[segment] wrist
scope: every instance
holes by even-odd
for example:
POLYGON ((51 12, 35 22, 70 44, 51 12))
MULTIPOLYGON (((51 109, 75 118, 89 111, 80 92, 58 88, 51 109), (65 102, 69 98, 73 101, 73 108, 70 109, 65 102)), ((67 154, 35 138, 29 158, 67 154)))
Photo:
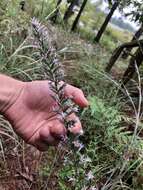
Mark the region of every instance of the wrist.
POLYGON ((7 110, 13 105, 21 93, 22 90, 24 86, 24 82, 19 81, 12 78, 4 75, 0 75, 0 113, 4 114, 6 111, 7 110))

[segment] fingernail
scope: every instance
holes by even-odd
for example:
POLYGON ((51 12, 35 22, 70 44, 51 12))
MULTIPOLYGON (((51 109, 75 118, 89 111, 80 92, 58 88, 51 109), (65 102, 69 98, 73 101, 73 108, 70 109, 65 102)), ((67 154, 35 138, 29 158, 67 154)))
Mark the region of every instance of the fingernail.
POLYGON ((85 132, 81 129, 79 132, 80 135, 83 135, 84 133, 85 132))

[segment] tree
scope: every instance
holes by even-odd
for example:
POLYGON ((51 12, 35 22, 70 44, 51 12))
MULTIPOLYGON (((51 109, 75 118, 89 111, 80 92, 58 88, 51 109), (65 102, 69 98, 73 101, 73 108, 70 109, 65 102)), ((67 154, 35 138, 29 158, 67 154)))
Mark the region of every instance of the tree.
MULTIPOLYGON (((132 21, 136 22, 137 24, 141 25, 138 31, 136 32, 131 41, 138 40, 142 34, 143 32, 143 8, 142 4, 143 2, 141 1, 132 0, 132 4, 134 8, 130 10, 129 8, 129 13, 128 11, 125 15, 126 17, 130 16, 132 21)), ((122 58, 126 59, 132 50, 132 47, 130 50, 129 48, 127 52, 126 49, 123 53, 122 58)))
POLYGON ((114 13, 117 9, 118 8, 120 12, 124 15, 124 9, 130 5, 134 3, 131 1, 135 1, 133 0, 105 0, 108 2, 109 6, 110 8, 111 6, 109 13, 106 17, 104 22, 98 32, 95 38, 94 37, 94 42, 95 42, 99 43, 101 38, 107 27, 114 13))
POLYGON ((97 34, 95 38, 94 37, 94 42, 99 42, 102 36, 105 31, 107 26, 113 15, 115 11, 119 5, 119 1, 115 1, 113 4, 113 5, 110 10, 110 11, 105 20, 97 34))
POLYGON ((110 59, 110 60, 105 69, 106 72, 110 72, 110 71, 115 63, 116 63, 117 60, 123 51, 125 49, 139 47, 139 45, 142 45, 143 47, 143 40, 138 40, 140 41, 136 40, 131 42, 130 42, 122 44, 122 45, 115 49, 110 59))
MULTIPOLYGON (((115 63, 116 61, 119 57, 124 49, 129 50, 128 53, 132 48, 137 47, 138 47, 134 55, 131 55, 131 57, 128 68, 127 69, 124 74, 122 79, 123 83, 122 87, 132 78, 136 70, 136 66, 139 68, 143 61, 143 38, 142 40, 138 40, 138 39, 143 31, 143 8, 142 3, 141 1, 131 0, 133 1, 128 0, 127 2, 126 0, 126 5, 132 4, 134 8, 135 9, 130 10, 129 8, 130 12, 124 15, 127 16, 132 16, 132 20, 133 20, 136 22, 141 24, 141 26, 140 30, 137 31, 131 42, 126 43, 118 47, 113 53, 113 55, 112 55, 108 65, 107 66, 105 70, 108 72, 109 72, 115 63)), ((122 7, 123 5, 125 6, 124 2, 122 0, 122 7)))
POLYGON ((21 10, 24 11, 25 11, 25 1, 24 0, 20 2, 21 10))
POLYGON ((86 5, 88 0, 83 0, 83 2, 79 11, 75 19, 71 28, 71 31, 75 31, 75 30, 77 27, 77 25, 81 16, 82 13, 86 5))
POLYGON ((129 65, 123 76, 122 81, 123 81, 123 85, 122 86, 126 84, 133 76, 136 70, 136 64, 138 68, 139 68, 143 61, 143 40, 134 40, 136 41, 129 42, 124 44, 120 46, 114 51, 112 56, 111 57, 109 62, 105 70, 107 71, 105 72, 110 72, 111 69, 121 54, 124 48, 133 48, 138 47, 136 51, 132 57, 131 57, 129 65))
POLYGON ((142 48, 143 46, 142 46, 138 48, 135 53, 130 60, 129 66, 128 67, 124 74, 122 79, 123 83, 124 86, 133 76, 136 70, 136 66, 139 68, 143 61, 143 53, 142 48))
MULTIPOLYGON (((133 37, 131 41, 132 42, 139 39, 143 32, 143 23, 141 26, 137 31, 133 37)), ((124 59, 127 59, 132 50, 132 48, 128 49, 125 49, 122 55, 123 60, 124 59)))
POLYGON ((65 23, 67 23, 69 18, 74 14, 74 7, 77 5, 79 5, 79 0, 71 0, 70 3, 70 4, 65 12, 64 17, 63 19, 65 23))
POLYGON ((57 18, 59 14, 59 7, 62 1, 63 0, 57 0, 56 9, 52 16, 51 16, 50 20, 54 23, 56 23, 57 18))

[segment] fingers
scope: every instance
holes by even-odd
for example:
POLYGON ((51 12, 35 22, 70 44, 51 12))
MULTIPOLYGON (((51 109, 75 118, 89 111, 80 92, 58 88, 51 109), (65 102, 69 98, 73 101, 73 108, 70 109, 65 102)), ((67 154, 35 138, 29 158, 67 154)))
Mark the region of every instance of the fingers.
POLYGON ((49 126, 45 125, 41 127, 31 138, 28 142, 30 144, 34 146, 40 151, 47 151, 49 147, 49 145, 53 145, 54 146, 58 144, 58 143, 50 134, 49 130, 49 126))
MULTIPOLYGON (((30 144, 34 145, 38 150, 43 151, 47 151, 50 145, 55 146, 59 144, 59 142, 63 140, 66 136, 67 131, 64 126, 58 119, 55 119, 51 121, 45 124, 37 132, 32 138, 30 144)), ((75 114, 71 114, 68 118, 68 120, 72 120, 76 121, 75 125, 71 128, 69 129, 71 133, 73 133, 75 135, 83 134, 83 132, 81 124, 79 119, 75 114)))
POLYGON ((52 136, 49 130, 49 126, 45 126, 42 128, 41 129, 39 132, 39 142, 46 144, 48 146, 49 145, 53 145, 54 146, 58 144, 59 142, 57 139, 52 136))
POLYGON ((88 101, 85 97, 83 91, 82 93, 82 89, 81 91, 80 89, 70 85, 67 85, 65 89, 65 94, 68 98, 69 97, 73 98, 73 101, 77 104, 82 107, 87 107, 89 105, 88 101))
POLYGON ((53 120, 53 121, 48 122, 48 126, 46 123, 43 127, 41 127, 39 131, 38 130, 36 135, 35 133, 35 137, 33 137, 32 143, 29 143, 35 146, 38 150, 43 151, 47 151, 50 145, 51 146, 57 146, 59 143, 63 138, 66 134, 66 128, 65 130, 64 125, 57 120, 53 120))
MULTIPOLYGON (((50 123, 50 125, 49 129, 50 133, 52 136, 53 137, 58 140, 62 140, 62 137, 66 136, 67 132, 67 130, 64 125, 65 124, 61 123, 61 121, 57 119, 52 120, 54 121, 50 121, 49 125, 50 123)), ((69 129, 71 133, 73 133, 75 135, 83 134, 83 131, 81 123, 78 117, 73 113, 72 114, 68 116, 67 121, 71 121, 71 120, 75 121, 75 122, 74 126, 69 129)))
POLYGON ((67 131, 66 132, 66 127, 65 129, 63 122, 62 124, 60 120, 59 122, 58 118, 57 120, 54 120, 52 125, 50 126, 49 131, 50 129, 50 134, 55 138, 61 140, 62 140, 64 136, 65 136, 67 131))
POLYGON ((81 123, 79 119, 75 114, 71 114, 68 118, 68 120, 74 120, 75 121, 75 125, 68 130, 75 135, 82 135, 83 133, 83 131, 81 123))

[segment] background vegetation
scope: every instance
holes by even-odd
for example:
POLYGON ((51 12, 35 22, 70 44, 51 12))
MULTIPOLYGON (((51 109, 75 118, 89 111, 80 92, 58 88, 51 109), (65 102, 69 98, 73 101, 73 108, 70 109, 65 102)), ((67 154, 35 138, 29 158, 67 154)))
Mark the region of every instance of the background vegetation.
POLYGON ((0 72, 7 74, 24 81, 39 80, 47 78, 45 77, 41 63, 36 59, 33 46, 31 44, 31 31, 30 20, 33 16, 38 17, 41 22, 45 24, 50 32, 55 43, 66 72, 66 80, 70 83, 81 88, 87 96, 91 106, 84 110, 80 110, 80 116, 85 132, 84 136, 80 140, 84 143, 84 147, 81 151, 75 152, 68 146, 56 148, 51 147, 47 153, 41 153, 25 143, 17 137, 9 123, 0 115, 0 189, 14 189, 25 190, 29 189, 38 190, 111 190, 143 190, 143 144, 142 91, 142 69, 136 68, 136 73, 133 79, 123 89, 120 81, 124 72, 127 67, 129 59, 125 60, 120 58, 118 62, 112 70, 111 75, 106 73, 104 70, 112 54, 113 50, 121 44, 130 41, 133 34, 128 31, 119 30, 109 25, 101 40, 100 44, 93 43, 94 38, 105 17, 104 13, 95 10, 97 5, 88 2, 82 15, 77 29, 75 33, 70 33, 70 26, 76 15, 75 13, 66 25, 63 21, 63 15, 67 7, 67 3, 63 2, 60 7, 57 24, 53 24, 50 19, 55 9, 57 3, 53 0, 30 0, 26 2, 24 10, 21 10, 20 0, 0 0, 0 72))

